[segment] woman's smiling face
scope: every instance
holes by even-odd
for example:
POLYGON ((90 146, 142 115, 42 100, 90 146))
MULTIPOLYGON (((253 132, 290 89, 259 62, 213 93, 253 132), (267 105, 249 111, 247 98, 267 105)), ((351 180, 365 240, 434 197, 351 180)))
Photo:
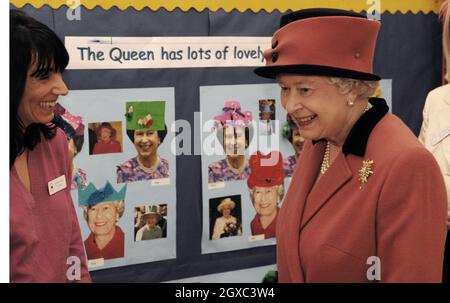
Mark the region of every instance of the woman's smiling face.
POLYGON ((100 235, 105 236, 111 234, 115 228, 116 222, 119 218, 119 214, 115 205, 114 202, 103 202, 89 208, 88 213, 88 224, 93 234, 97 236, 100 235))
POLYGON ((253 201, 256 212, 261 216, 270 216, 277 212, 279 198, 279 194, 276 186, 267 187, 263 187, 255 186, 253 194, 253 201))
POLYGON ((18 108, 18 115, 20 120, 25 128, 31 124, 35 123, 46 124, 52 121, 54 114, 54 108, 57 102, 58 97, 62 95, 67 95, 68 91, 67 87, 62 78, 62 74, 52 70, 46 75, 38 78, 31 75, 35 69, 33 65, 29 70, 25 86, 24 93, 18 108))
POLYGON ((112 140, 111 139, 112 134, 110 129, 106 127, 102 127, 100 133, 100 138, 104 143, 108 143, 112 140))
POLYGON ((157 130, 135 130, 134 135, 134 144, 136 149, 138 153, 141 157, 148 157, 157 151, 157 149, 160 144, 160 139, 157 130))
POLYGON ((298 126, 301 136, 307 139, 318 140, 324 138, 332 141, 340 137, 344 126, 348 124, 350 117, 349 107, 347 105, 347 95, 342 93, 339 87, 330 83, 328 77, 314 76, 307 76, 292 74, 281 74, 277 79, 281 89, 281 102, 284 107, 298 126))

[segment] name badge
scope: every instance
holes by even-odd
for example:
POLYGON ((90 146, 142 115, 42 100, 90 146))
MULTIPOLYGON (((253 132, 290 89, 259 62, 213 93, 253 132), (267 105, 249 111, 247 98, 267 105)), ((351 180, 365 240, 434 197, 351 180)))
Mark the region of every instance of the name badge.
POLYGON ((249 237, 248 240, 250 242, 260 241, 265 239, 265 235, 263 234, 259 234, 261 235, 254 235, 249 237))
POLYGON ((450 126, 448 126, 448 127, 440 131, 439 131, 433 135, 432 140, 432 145, 435 145, 440 142, 444 139, 449 135, 450 135, 450 126))
POLYGON ((99 267, 104 266, 104 258, 98 258, 100 259, 96 259, 88 260, 88 264, 87 265, 89 269, 99 267))
POLYGON ((49 195, 52 195, 66 188, 67 187, 65 175, 61 175, 61 176, 56 178, 56 179, 49 181, 48 184, 49 195))

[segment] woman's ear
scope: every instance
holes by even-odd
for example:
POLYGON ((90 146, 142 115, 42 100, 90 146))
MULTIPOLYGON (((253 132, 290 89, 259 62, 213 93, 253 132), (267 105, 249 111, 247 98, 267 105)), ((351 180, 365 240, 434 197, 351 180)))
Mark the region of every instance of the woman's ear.
POLYGON ((352 88, 350 92, 347 93, 346 100, 346 105, 350 107, 353 107, 354 104, 357 99, 358 95, 357 90, 357 88, 352 88))

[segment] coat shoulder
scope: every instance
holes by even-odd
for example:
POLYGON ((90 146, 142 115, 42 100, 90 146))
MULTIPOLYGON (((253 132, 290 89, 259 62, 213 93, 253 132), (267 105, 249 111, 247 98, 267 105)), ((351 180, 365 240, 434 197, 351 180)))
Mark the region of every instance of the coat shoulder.
POLYGON ((390 113, 388 113, 376 126, 371 133, 368 141, 367 150, 370 152, 381 153, 386 156, 391 155, 395 157, 395 155, 403 152, 409 149, 423 148, 425 150, 411 130, 396 116, 390 113))
POLYGON ((450 84, 446 84, 446 85, 441 86, 434 89, 429 92, 428 95, 431 98, 443 98, 447 96, 449 92, 450 88, 450 84))

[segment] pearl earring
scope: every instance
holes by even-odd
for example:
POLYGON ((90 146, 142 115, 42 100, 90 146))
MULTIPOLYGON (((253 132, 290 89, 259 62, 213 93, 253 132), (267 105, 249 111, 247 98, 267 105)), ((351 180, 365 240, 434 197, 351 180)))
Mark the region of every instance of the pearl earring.
POLYGON ((354 105, 354 99, 353 101, 351 97, 347 97, 347 104, 350 108, 351 107, 354 105))

